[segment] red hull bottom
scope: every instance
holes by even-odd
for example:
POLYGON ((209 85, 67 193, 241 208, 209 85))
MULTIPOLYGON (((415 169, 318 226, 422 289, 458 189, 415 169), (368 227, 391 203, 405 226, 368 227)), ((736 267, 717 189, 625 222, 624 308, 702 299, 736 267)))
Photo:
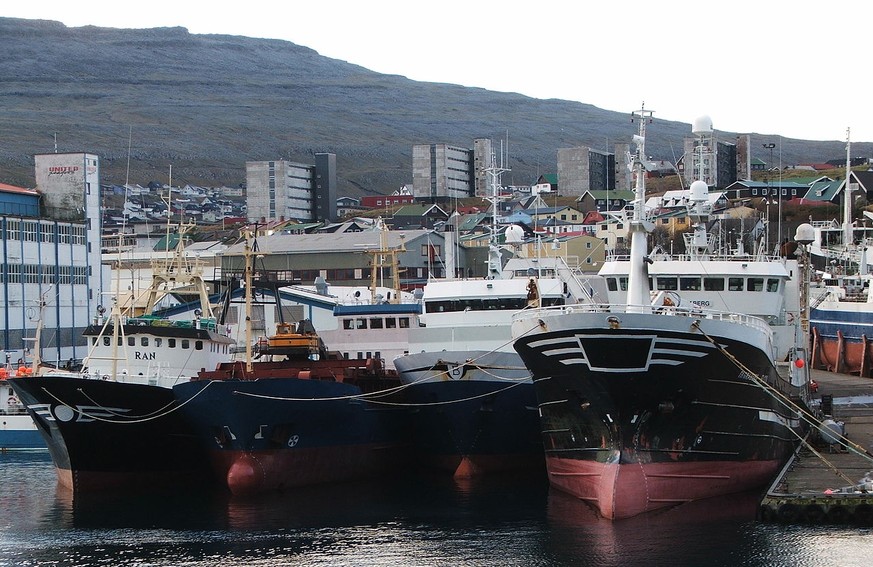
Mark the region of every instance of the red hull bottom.
POLYGON ((252 495, 260 493, 329 482, 335 482, 363 478, 391 469, 398 447, 373 444, 310 449, 248 451, 217 451, 212 454, 213 469, 218 480, 226 485, 233 495, 252 495))
POLYGON ((645 463, 621 464, 594 462, 551 457, 546 459, 550 484, 556 488, 593 504, 604 518, 619 519, 632 517, 642 513, 691 501, 750 490, 765 485, 777 473, 781 464, 779 460, 736 462, 645 463))
POLYGON ((513 471, 534 471, 543 469, 544 462, 542 456, 516 455, 433 455, 421 457, 427 467, 452 473, 454 478, 458 479, 469 478, 490 474, 498 474, 513 471))

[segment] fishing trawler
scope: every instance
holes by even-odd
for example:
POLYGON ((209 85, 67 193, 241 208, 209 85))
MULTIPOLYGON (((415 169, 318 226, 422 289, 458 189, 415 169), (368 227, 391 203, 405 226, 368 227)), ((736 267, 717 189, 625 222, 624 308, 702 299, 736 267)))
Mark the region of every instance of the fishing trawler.
POLYGON ((109 315, 101 307, 93 322, 84 332, 90 343, 81 372, 63 372, 37 367, 29 375, 7 379, 48 447, 61 485, 75 491, 99 490, 137 486, 151 487, 201 479, 204 462, 181 414, 177 410, 171 385, 187 379, 203 368, 213 368, 221 361, 231 359, 234 342, 227 334, 227 329, 217 324, 200 264, 184 255, 184 235, 191 225, 180 226, 177 248, 165 258, 154 259, 152 284, 148 290, 147 311, 140 315, 132 310, 135 301, 125 305, 115 300, 109 315), (197 307, 185 310, 194 318, 171 318, 155 308, 161 297, 178 287, 198 296, 197 307))
MULTIPOLYGON (((817 221, 812 223, 816 237, 809 250, 820 273, 811 292, 810 321, 812 336, 812 366, 840 373, 852 373, 867 377, 873 375, 873 296, 870 292, 872 275, 870 269, 873 264, 873 243, 867 233, 867 228, 854 225, 852 212, 853 192, 858 190, 861 180, 869 185, 873 179, 871 172, 854 172, 851 168, 851 152, 850 133, 847 129, 846 177, 842 185, 843 195, 843 222, 817 221)), ((869 211, 863 211, 865 220, 873 218, 869 211)))
MULTIPOLYGON (((647 233, 651 226, 642 209, 645 198, 645 131, 652 112, 643 109, 633 114, 640 123, 632 165, 637 183, 631 231, 630 259, 607 261, 602 271, 611 292, 609 304, 584 304, 526 310, 513 316, 514 347, 533 374, 550 485, 593 504, 603 517, 616 520, 688 501, 738 492, 764 485, 774 476, 796 446, 802 428, 798 413, 807 393, 808 378, 804 347, 796 261, 753 255, 718 255, 706 230, 707 185, 696 180, 690 189, 690 213, 696 225, 686 240, 686 255, 677 258, 648 250, 647 233)), ((701 179, 708 156, 706 137, 712 135, 711 121, 707 117, 694 123, 701 179)))
MULTIPOLYGON (((457 478, 499 472, 527 470, 541 472, 544 466, 535 395, 529 372, 513 349, 510 328, 512 314, 523 309, 573 303, 579 298, 590 298, 592 291, 560 258, 524 258, 517 255, 504 263, 498 243, 497 219, 499 176, 505 170, 493 167, 488 169, 491 185, 492 226, 489 246, 488 275, 485 279, 440 278, 429 280, 422 290, 420 326, 409 330, 409 353, 394 360, 411 407, 411 423, 417 460, 425 466, 452 473, 457 478)), ((512 224, 506 230, 506 242, 515 246, 522 242, 522 228, 512 224)))
MULTIPOLYGON (((395 463, 404 442, 406 410, 399 402, 400 383, 395 374, 386 372, 380 360, 346 358, 328 350, 308 321, 302 321, 295 327, 280 321, 276 334, 254 343, 248 338, 245 361, 224 362, 213 370, 202 370, 189 382, 177 384, 173 390, 182 413, 192 425, 200 445, 199 449, 207 454, 214 479, 235 495, 249 495, 297 486, 354 479, 388 470, 395 463)), ((245 291, 246 313, 251 313, 252 248, 246 240, 245 291)), ((247 317, 246 336, 251 337, 251 318, 247 317)))

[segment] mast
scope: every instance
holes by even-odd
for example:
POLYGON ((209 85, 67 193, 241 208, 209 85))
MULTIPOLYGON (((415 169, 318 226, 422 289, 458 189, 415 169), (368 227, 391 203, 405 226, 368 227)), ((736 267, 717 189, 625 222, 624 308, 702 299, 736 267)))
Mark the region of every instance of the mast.
POLYGON ((485 170, 488 174, 490 179, 491 193, 488 199, 491 205, 492 214, 489 244, 488 269, 487 279, 499 279, 502 275, 502 259, 498 243, 498 230, 497 226, 498 204, 498 195, 501 175, 510 169, 495 165, 495 157, 492 151, 491 158, 491 166, 485 170))
POLYGON ((33 342, 31 358, 31 365, 32 375, 36 376, 39 372, 39 368, 42 362, 41 355, 41 334, 43 326, 45 308, 47 304, 46 297, 53 286, 53 284, 39 297, 38 310, 38 314, 37 325, 33 342))
POLYGON ((651 261, 647 255, 647 234, 649 230, 645 222, 643 209, 645 201, 645 170, 644 163, 647 158, 645 151, 646 124, 652 120, 653 111, 645 110, 643 103, 640 110, 632 112, 632 120, 639 118, 639 133, 632 138, 637 147, 636 154, 628 165, 635 174, 636 183, 635 190, 635 203, 633 217, 629 227, 631 234, 630 259, 630 269, 627 296, 628 312, 645 312, 650 309, 651 301, 647 267, 647 262, 651 261))
POLYGON ((387 263, 392 275, 392 288, 394 292, 394 297, 388 299, 388 303, 400 303, 400 268, 397 255, 406 251, 404 243, 397 248, 390 248, 387 238, 388 227, 381 218, 376 219, 375 227, 379 232, 380 244, 378 249, 368 251, 373 257, 371 264, 371 282, 370 286, 371 296, 371 304, 377 304, 377 287, 381 282, 383 286, 382 273, 387 263))
MULTIPOLYGON (((251 244, 252 233, 251 229, 245 228, 245 234, 244 255, 245 267, 244 271, 245 285, 245 321, 246 325, 245 329, 246 359, 246 372, 251 373, 253 369, 252 354, 252 303, 253 299, 252 294, 252 278, 253 266, 252 257, 254 253, 252 242, 251 244)), ((257 230, 257 224, 254 229, 257 230)))
POLYGON ((846 128, 846 177, 844 191, 844 207, 843 214, 844 218, 843 229, 843 237, 844 247, 847 251, 853 242, 852 223, 852 204, 850 180, 851 166, 850 149, 851 145, 850 140, 850 129, 846 128))
POLYGON ((693 121, 692 132, 697 138, 696 158, 697 162, 697 179, 690 184, 689 191, 689 215, 692 220, 692 232, 684 235, 687 253, 694 259, 703 259, 711 252, 709 242, 709 235, 707 231, 707 223, 709 214, 708 205, 708 186, 705 181, 706 166, 709 161, 711 154, 707 149, 712 147, 713 130, 712 121, 709 116, 702 116, 693 121))

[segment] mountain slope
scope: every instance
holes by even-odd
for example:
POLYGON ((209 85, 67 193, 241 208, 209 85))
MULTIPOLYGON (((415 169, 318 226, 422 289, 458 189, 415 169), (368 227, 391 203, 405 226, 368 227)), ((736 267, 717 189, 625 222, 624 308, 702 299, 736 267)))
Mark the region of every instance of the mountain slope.
MULTIPOLYGON (((314 152, 336 153, 341 196, 389 192, 411 181, 411 147, 418 143, 446 143, 470 147, 474 138, 508 139, 511 173, 504 176, 504 183, 529 184, 541 173, 554 173, 557 148, 586 145, 605 150, 617 141, 628 142, 633 132, 626 113, 611 112, 577 102, 538 99, 446 84, 415 82, 399 76, 379 74, 285 41, 218 35, 191 35, 183 28, 124 30, 92 27, 68 28, 57 22, 0 18, 0 109, 0 181, 33 187, 33 154, 57 151, 93 152, 101 156, 104 181, 125 182, 129 154, 131 182, 167 181, 171 165, 174 184, 235 185, 245 182, 245 161, 287 159, 311 163, 314 152)), ((672 160, 682 154, 682 138, 690 133, 690 124, 658 120, 656 113, 646 149, 655 157, 672 160)), ((824 161, 845 155, 844 142, 810 142, 782 139, 782 163, 824 161)), ((858 144, 853 154, 873 152, 873 144, 858 144)), ((752 148, 776 137, 753 136, 752 148)), ((732 142, 734 134, 719 133, 721 138, 732 142)))

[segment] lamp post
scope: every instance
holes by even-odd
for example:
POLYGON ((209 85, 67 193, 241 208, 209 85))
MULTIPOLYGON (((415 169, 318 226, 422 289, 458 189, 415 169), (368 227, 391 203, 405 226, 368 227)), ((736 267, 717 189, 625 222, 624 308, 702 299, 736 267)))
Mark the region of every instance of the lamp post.
MULTIPOLYGON (((770 196, 770 178, 772 173, 773 151, 776 145, 777 144, 771 142, 762 144, 764 149, 769 149, 770 159, 767 165, 766 181, 768 197, 770 196)), ((777 188, 777 197, 780 211, 778 213, 781 217, 781 195, 778 194, 779 190, 777 188)), ((768 209, 768 222, 767 233, 769 234, 770 230, 769 223, 769 206, 768 209)), ((781 245, 781 243, 777 241, 777 247, 781 245)), ((780 236, 782 235, 777 235, 777 240, 780 236)))

